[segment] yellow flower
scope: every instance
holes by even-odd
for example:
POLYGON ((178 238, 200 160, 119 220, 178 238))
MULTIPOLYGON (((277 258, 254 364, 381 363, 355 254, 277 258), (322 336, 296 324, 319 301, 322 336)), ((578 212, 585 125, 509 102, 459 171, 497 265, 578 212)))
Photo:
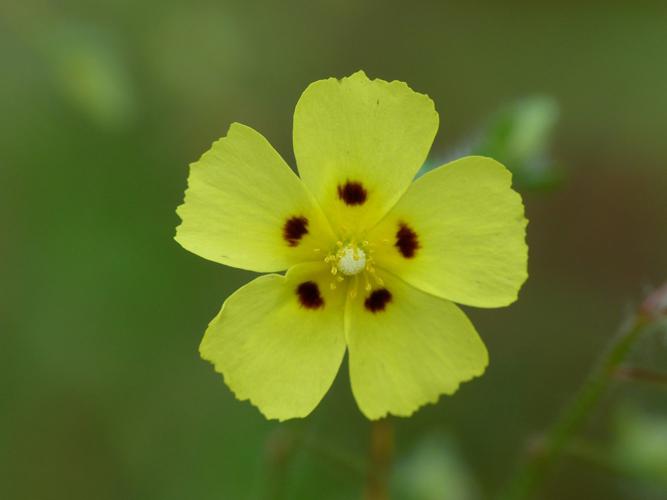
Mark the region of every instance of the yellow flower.
POLYGON ((453 302, 480 307, 500 307, 512 303, 527 276, 526 220, 520 196, 511 189, 511 173, 492 158, 468 157, 448 163, 411 182, 424 162, 438 128, 438 116, 430 97, 412 91, 405 83, 370 79, 361 71, 340 80, 332 78, 312 83, 301 96, 294 114, 293 143, 300 179, 260 133, 236 122, 191 168, 184 202, 177 211, 182 220, 175 239, 188 250, 212 261, 257 272, 288 272, 260 276, 232 294, 209 325, 200 347, 201 356, 212 363, 240 401, 248 399, 268 418, 287 419, 309 415, 330 387, 348 349, 352 391, 361 410, 371 420, 390 414, 408 416, 423 404, 436 402, 441 394, 454 394, 460 383, 482 374, 488 362, 487 350, 467 317, 453 302))

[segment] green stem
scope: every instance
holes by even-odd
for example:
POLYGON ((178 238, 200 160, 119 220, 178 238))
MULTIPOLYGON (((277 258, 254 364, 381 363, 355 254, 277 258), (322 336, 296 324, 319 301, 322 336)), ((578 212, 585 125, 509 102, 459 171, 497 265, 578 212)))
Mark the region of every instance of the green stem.
POLYGON ((529 499, 544 481, 550 469, 569 441, 574 436, 591 413, 608 387, 614 375, 645 327, 651 323, 651 318, 640 311, 633 319, 612 341, 574 398, 547 433, 539 450, 523 463, 501 498, 508 500, 522 500, 529 499))
POLYGON ((304 448, 311 451, 318 456, 343 469, 360 477, 363 477, 366 471, 364 459, 328 443, 313 439, 309 440, 304 440, 300 442, 304 448))
POLYGON ((364 496, 365 500, 389 500, 389 480, 394 451, 394 431, 392 423, 388 418, 380 420, 372 421, 371 426, 369 467, 368 470, 367 481, 364 496))

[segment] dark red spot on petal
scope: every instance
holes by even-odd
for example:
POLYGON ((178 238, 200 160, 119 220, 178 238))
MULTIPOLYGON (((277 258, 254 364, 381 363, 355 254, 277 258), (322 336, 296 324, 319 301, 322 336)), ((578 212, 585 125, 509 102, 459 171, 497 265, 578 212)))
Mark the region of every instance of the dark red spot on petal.
POLYGON ((293 247, 298 245, 303 236, 308 233, 308 219, 303 216, 293 216, 286 221, 283 227, 283 237, 289 246, 293 247))
POLYGON ((300 304, 307 309, 317 309, 324 306, 324 301, 320 293, 318 285, 312 281, 302 282, 297 288, 296 291, 300 304))
POLYGON ((346 183, 342 185, 338 185, 337 190, 339 198, 348 205, 361 205, 367 200, 367 191, 360 182, 352 181, 346 181, 346 183))
POLYGON ((416 232, 406 224, 401 222, 399 224, 399 228, 396 233, 396 240, 394 245, 405 258, 412 258, 420 246, 416 232))
POLYGON ((372 313, 376 313, 385 310, 386 306, 392 299, 392 294, 386 288, 382 288, 373 291, 366 299, 364 303, 366 309, 372 313))

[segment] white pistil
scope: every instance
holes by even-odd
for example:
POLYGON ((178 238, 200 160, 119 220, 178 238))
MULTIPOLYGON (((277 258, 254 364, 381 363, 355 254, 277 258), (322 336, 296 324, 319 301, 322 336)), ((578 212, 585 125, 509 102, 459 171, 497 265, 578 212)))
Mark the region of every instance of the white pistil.
POLYGON ((338 285, 343 283, 347 277, 353 278, 348 288, 348 295, 353 299, 358 296, 360 286, 368 293, 376 286, 383 286, 382 280, 377 276, 373 256, 375 252, 373 243, 364 240, 360 243, 352 241, 343 242, 339 240, 332 251, 322 259, 330 266, 331 279, 330 284, 331 290, 336 290, 338 285))
POLYGON ((348 245, 340 251, 340 255, 337 261, 337 267, 343 275, 351 276, 355 275, 363 271, 366 266, 366 253, 361 249, 355 246, 348 245))

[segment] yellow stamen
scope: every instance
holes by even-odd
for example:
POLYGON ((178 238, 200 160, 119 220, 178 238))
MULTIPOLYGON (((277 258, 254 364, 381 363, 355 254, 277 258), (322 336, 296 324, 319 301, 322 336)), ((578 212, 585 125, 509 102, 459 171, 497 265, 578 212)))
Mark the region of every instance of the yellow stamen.
POLYGON ((369 280, 368 275, 370 273, 364 273, 365 285, 365 290, 367 291, 371 291, 372 287, 372 286, 369 280))
POLYGON ((358 275, 354 275, 352 287, 349 290, 349 295, 351 299, 352 299, 356 298, 357 294, 358 284, 359 280, 358 279, 358 275))

